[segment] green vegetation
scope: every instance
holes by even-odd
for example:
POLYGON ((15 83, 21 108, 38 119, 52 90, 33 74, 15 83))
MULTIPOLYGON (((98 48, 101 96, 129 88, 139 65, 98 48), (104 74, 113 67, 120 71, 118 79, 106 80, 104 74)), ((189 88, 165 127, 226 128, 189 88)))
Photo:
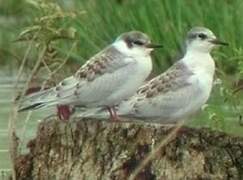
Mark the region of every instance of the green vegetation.
MULTIPOLYGON (((63 14, 64 17, 58 16, 60 21, 53 26, 49 24, 54 31, 64 27, 73 28, 77 31, 76 39, 79 42, 77 51, 73 52, 73 58, 77 60, 81 63, 93 54, 114 40, 120 33, 134 29, 143 31, 149 34, 153 40, 163 43, 165 46, 163 50, 155 53, 156 58, 155 63, 157 72, 166 69, 172 62, 174 57, 178 57, 178 51, 181 47, 186 31, 194 26, 205 26, 211 29, 221 38, 230 43, 230 48, 226 48, 220 51, 215 52, 215 57, 222 71, 233 74, 242 71, 242 60, 241 62, 242 52, 241 43, 243 39, 241 35, 243 31, 243 21, 241 17, 243 10, 243 1, 237 0, 230 2, 225 0, 220 2, 209 0, 197 0, 193 1, 169 0, 134 0, 130 1, 126 0, 122 0, 118 1, 114 0, 90 1, 86 0, 65 2, 65 1, 58 1, 59 6, 55 6, 48 1, 40 0, 36 1, 32 0, 24 1, 16 1, 12 0, 2 7, 2 16, 15 19, 16 23, 7 24, 11 22, 2 23, 4 27, 1 31, 2 38, 0 42, 5 49, 12 52, 11 48, 4 46, 7 38, 9 43, 17 38, 17 34, 24 30, 26 26, 30 27, 36 25, 40 18, 53 16, 63 14), (66 18, 65 14, 77 14, 75 18, 66 18)), ((59 43, 63 51, 69 51, 68 45, 61 45, 66 43, 59 43)), ((14 47, 21 46, 15 44, 14 47)), ((15 52, 19 57, 19 53, 15 52)), ((48 36, 46 32, 44 35, 48 36)))
POLYGON ((81 56, 88 57, 102 47, 113 40, 120 33, 134 29, 140 30, 149 34, 153 40, 163 43, 165 46, 163 50, 159 52, 156 52, 156 62, 157 70, 163 70, 168 67, 173 59, 170 57, 176 57, 181 46, 186 32, 193 26, 205 26, 211 29, 221 38, 230 43, 230 48, 226 48, 221 51, 215 52, 217 61, 220 65, 221 69, 228 73, 236 73, 239 64, 242 56, 242 50, 241 45, 243 41, 240 34, 243 33, 243 21, 240 14, 243 12, 243 2, 240 0, 236 0, 231 2, 225 1, 220 2, 211 0, 197 0, 193 1, 169 0, 142 0, 122 1, 123 3, 119 4, 114 0, 104 0, 100 1, 96 0, 94 4, 89 1, 77 1, 74 7, 80 7, 80 9, 84 9, 86 13, 81 19, 77 19, 76 28, 80 37, 80 48, 79 52, 81 56), (90 52, 86 50, 90 48, 90 52))
MULTIPOLYGON (((24 72, 28 72, 34 69, 33 76, 38 72, 41 74, 49 73, 62 68, 62 73, 56 71, 56 75, 67 76, 64 72, 69 73, 77 69, 79 65, 84 63, 88 58, 113 41, 120 34, 126 31, 135 30, 139 30, 149 34, 153 41, 164 45, 164 48, 159 51, 154 52, 154 68, 155 74, 162 72, 168 68, 183 52, 183 40, 188 30, 194 26, 205 26, 212 30, 219 38, 229 43, 229 47, 219 49, 214 51, 213 55, 217 65, 216 79, 218 77, 223 82, 215 86, 208 105, 200 115, 195 117, 193 121, 188 124, 195 127, 200 127, 204 126, 223 131, 233 134, 243 136, 243 127, 238 124, 243 111, 242 93, 243 85, 243 0, 237 0, 232 1, 226 0, 217 1, 215 0, 67 0, 0 0, 0 64, 15 69, 20 66, 31 43, 31 51, 27 54, 24 72), (40 64, 39 68, 35 66, 42 55, 46 64, 40 64), (67 61, 67 66, 61 65, 67 61)), ((8 115, 8 110, 0 108, 0 121, 4 126, 0 130, 1 138, 6 140, 7 136, 5 130, 7 126, 6 120, 8 115)), ((27 129, 26 136, 30 137, 34 132, 37 122, 31 121, 27 129)), ((11 99, 9 92, 2 92, 1 98, 11 99)), ((0 145, 2 149, 7 149, 7 142, 0 145)), ((11 104, 2 103, 5 107, 11 104)), ((58 81, 60 77, 56 78, 52 81, 58 81)), ((17 128, 23 126, 18 124, 17 128)))
MULTIPOLYGON (((24 51, 32 39, 34 39, 34 45, 27 64, 27 69, 32 69, 36 62, 43 46, 50 47, 56 50, 63 57, 58 59, 58 64, 62 63, 66 54, 70 53, 69 62, 76 64, 82 64, 91 56, 110 43, 122 32, 133 30, 140 30, 150 35, 153 41, 164 44, 163 50, 154 52, 154 65, 156 73, 162 72, 170 66, 183 52, 183 40, 187 31, 194 26, 205 26, 213 30, 218 37, 228 42, 230 47, 217 50, 213 52, 214 57, 218 66, 216 76, 223 81, 214 91, 210 104, 206 109, 208 117, 214 120, 208 124, 212 124, 217 118, 217 124, 228 115, 229 110, 236 119, 240 114, 242 104, 239 100, 240 90, 235 93, 235 89, 241 89, 242 84, 240 82, 243 76, 242 44, 243 40, 243 21, 241 14, 243 15, 243 1, 237 0, 231 2, 227 1, 199 0, 188 1, 174 0, 134 0, 130 1, 126 0, 118 0, 71 1, 67 2, 63 0, 55 1, 35 0, 17 1, 11 0, 2 7, 1 16, 6 19, 15 19, 11 24, 8 20, 2 25, 0 41, 1 47, 1 59, 5 59, 6 64, 14 64, 17 58, 20 63, 24 55, 24 51), (75 41, 75 47, 70 51, 71 47, 75 41), (220 104, 229 107, 216 106, 220 104), (14 44, 12 40, 18 40, 14 44)), ((48 56, 48 62, 46 62, 51 71, 56 68, 56 59, 44 52, 44 57, 48 56)))
MULTIPOLYGON (((28 0, 24 1, 12 0, 4 3, 0 1, 4 5, 0 7, 0 22, 2 20, 0 34, 0 53, 1 63, 8 66, 19 65, 24 56, 25 51, 30 41, 34 39, 34 46, 28 58, 27 69, 32 69, 43 46, 52 48, 56 50, 62 58, 58 59, 59 64, 63 62, 66 54, 70 53, 69 63, 75 65, 84 63, 88 58, 111 42, 122 32, 133 30, 140 30, 150 35, 153 41, 161 43, 165 46, 162 50, 154 52, 154 61, 155 73, 160 73, 169 67, 183 52, 183 40, 187 31, 194 26, 205 26, 211 29, 219 38, 228 42, 231 47, 215 50, 213 53, 218 68, 217 69, 216 77, 221 79, 222 83, 215 87, 209 106, 205 110, 204 115, 191 123, 194 125, 205 125, 226 131, 235 133, 226 119, 231 119, 238 134, 243 131, 241 127, 237 125, 242 109, 242 102, 240 101, 242 85, 240 81, 243 77, 243 51, 242 47, 243 37, 243 4, 242 0, 227 1, 201 0, 129 0, 95 0, 69 1, 61 0, 57 1, 39 0, 28 0), (75 48, 70 51, 73 44, 75 44, 75 48)), ((49 60, 47 64, 52 71, 51 65, 56 63, 52 56, 48 56, 49 60)), ((70 64, 66 69, 72 67, 70 64)), ((57 67, 53 65, 53 70, 57 67)))
MULTIPOLYGON (((71 52, 71 60, 81 64, 92 55, 114 40, 120 33, 136 29, 145 32, 150 35, 153 41, 164 44, 163 50, 154 52, 154 62, 155 72, 158 73, 168 68, 183 52, 183 40, 187 31, 194 26, 205 26, 213 30, 217 36, 230 44, 230 47, 217 50, 213 52, 218 69, 215 77, 222 79, 222 83, 215 89, 211 99, 210 107, 206 108, 207 114, 213 120, 210 124, 216 120, 216 124, 224 123, 223 119, 227 119, 228 112, 235 112, 231 115, 239 117, 241 109, 237 107, 241 105, 239 99, 239 93, 234 93, 235 89, 243 85, 239 83, 243 76, 243 55, 242 45, 243 39, 243 21, 241 17, 243 10, 243 2, 240 0, 236 0, 232 2, 224 1, 220 3, 216 1, 210 0, 180 1, 182 0, 134 0, 130 1, 126 0, 120 1, 112 0, 92 1, 84 0, 82 1, 73 1, 68 4, 63 1, 59 1, 58 4, 46 1, 37 1, 42 3, 36 3, 31 2, 30 6, 34 6, 37 10, 34 17, 38 17, 38 21, 32 21, 29 28, 38 25, 42 28, 38 36, 43 38, 37 42, 46 41, 51 41, 55 40, 54 47, 64 54, 68 53, 74 39, 77 43, 77 47, 71 52), (57 38, 52 38, 58 34, 62 37, 63 32, 71 37, 72 41, 67 39, 56 41, 57 38), (229 106, 228 111, 222 106, 217 106, 220 105, 229 106)), ((203 119, 209 119, 204 117, 203 119)))

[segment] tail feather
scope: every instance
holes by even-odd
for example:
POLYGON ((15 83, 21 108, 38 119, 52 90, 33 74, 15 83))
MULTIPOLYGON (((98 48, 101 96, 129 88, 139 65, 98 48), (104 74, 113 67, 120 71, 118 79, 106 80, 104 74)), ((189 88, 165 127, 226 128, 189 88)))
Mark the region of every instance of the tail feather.
POLYGON ((21 108, 18 109, 18 112, 26 111, 27 110, 31 110, 38 109, 45 106, 45 104, 43 103, 37 103, 35 104, 21 108))
POLYGON ((38 109, 47 106, 52 102, 56 101, 55 91, 52 87, 51 89, 49 89, 34 93, 24 97, 19 101, 20 106, 19 107, 18 112, 20 112, 33 109, 38 109))

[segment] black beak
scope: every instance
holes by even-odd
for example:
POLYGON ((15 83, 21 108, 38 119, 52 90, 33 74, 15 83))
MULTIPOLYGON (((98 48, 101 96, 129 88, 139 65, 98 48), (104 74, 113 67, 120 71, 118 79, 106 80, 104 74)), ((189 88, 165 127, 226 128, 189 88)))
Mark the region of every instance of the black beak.
POLYGON ((164 46, 157 44, 150 44, 152 43, 148 44, 145 46, 148 48, 154 49, 155 48, 162 48, 164 46))
POLYGON ((229 44, 220 40, 216 39, 210 40, 211 43, 218 45, 228 46, 229 44))

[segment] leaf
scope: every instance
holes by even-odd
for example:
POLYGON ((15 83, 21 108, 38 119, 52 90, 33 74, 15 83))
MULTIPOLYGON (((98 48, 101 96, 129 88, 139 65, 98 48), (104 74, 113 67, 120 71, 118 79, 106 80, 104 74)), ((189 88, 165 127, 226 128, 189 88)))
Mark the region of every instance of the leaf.
POLYGON ((41 28, 39 25, 34 25, 36 26, 32 26, 27 28, 21 32, 20 33, 17 38, 18 39, 14 40, 14 42, 23 41, 28 41, 33 39, 34 37, 34 33, 39 31, 41 28))

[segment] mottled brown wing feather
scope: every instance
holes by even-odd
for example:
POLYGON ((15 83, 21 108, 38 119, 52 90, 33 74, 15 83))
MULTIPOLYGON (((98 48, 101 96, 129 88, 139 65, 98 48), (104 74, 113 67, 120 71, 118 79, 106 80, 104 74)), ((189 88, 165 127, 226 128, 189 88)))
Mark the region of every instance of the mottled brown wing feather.
POLYGON ((157 77, 153 79, 147 84, 139 89, 137 92, 137 94, 142 95, 147 98, 151 98, 161 93, 166 93, 169 91, 175 91, 180 88, 184 86, 188 85, 188 83, 187 81, 183 81, 184 78, 189 76, 193 74, 183 63, 179 62, 178 62, 175 64, 169 69, 164 73, 157 77))
POLYGON ((98 77, 102 76, 106 73, 112 73, 116 71, 116 70, 125 66, 132 62, 133 61, 128 62, 124 60, 129 58, 120 52, 115 48, 111 46, 108 46, 108 47, 99 53, 94 56, 90 59, 77 71, 75 75, 65 79, 58 84, 55 89, 57 94, 55 98, 61 99, 68 98, 74 95, 78 97, 82 87, 82 86, 88 83, 93 81, 98 77))
MULTIPOLYGON (((86 79, 88 81, 92 81, 97 77, 102 75, 105 73, 110 73, 114 71, 122 66, 122 58, 123 59, 126 57, 116 49, 113 47, 110 46, 104 50, 93 57, 89 60, 76 72, 75 77, 82 79, 86 79), (115 59, 118 62, 114 62, 115 59)), ((123 64, 126 65, 124 62, 123 64)))

